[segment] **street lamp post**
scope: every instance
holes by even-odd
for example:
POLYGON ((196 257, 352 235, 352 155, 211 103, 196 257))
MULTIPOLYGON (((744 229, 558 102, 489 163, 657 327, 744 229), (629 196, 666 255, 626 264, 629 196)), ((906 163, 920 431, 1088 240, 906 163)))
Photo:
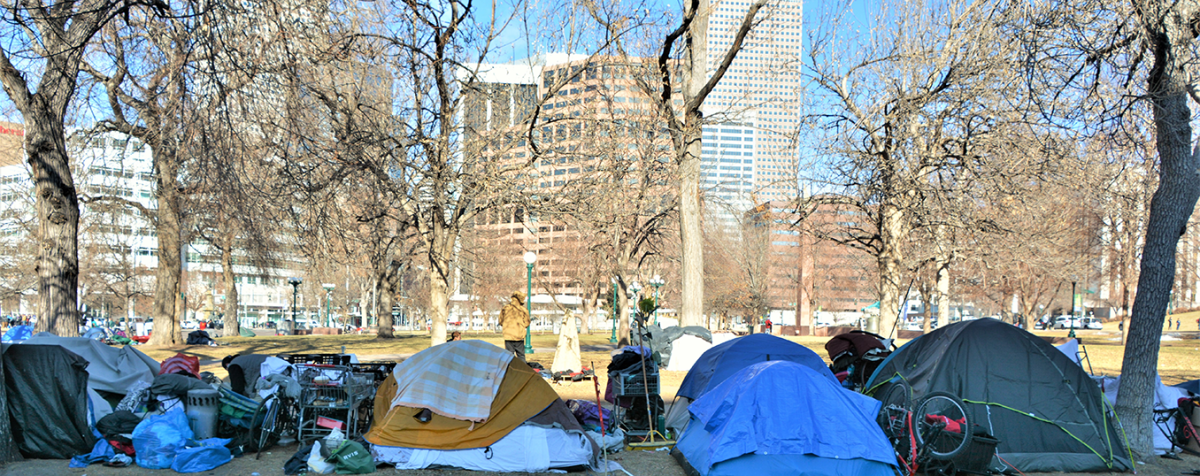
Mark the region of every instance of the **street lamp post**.
POLYGON ((1070 324, 1070 330, 1067 338, 1076 338, 1075 330, 1076 308, 1076 289, 1077 277, 1072 275, 1072 298, 1071 315, 1069 320, 1070 324))
MULTIPOLYGON (((297 306, 298 288, 302 283, 302 279, 298 277, 292 277, 288 279, 288 283, 293 286, 293 296, 292 317, 291 321, 293 326, 297 316, 297 306)), ((291 326, 285 324, 286 334, 291 334, 291 326)))
POLYGON ((613 287, 611 311, 612 331, 610 339, 610 343, 614 344, 618 343, 616 334, 617 330, 617 321, 619 312, 618 309, 618 295, 619 289, 617 280, 615 277, 611 279, 613 287))
POLYGON ((332 283, 324 283, 322 286, 327 293, 326 298, 326 327, 332 327, 331 310, 331 292, 335 289, 335 285, 332 283))
POLYGON ((523 258, 527 266, 527 288, 526 299, 527 313, 530 319, 530 326, 527 325, 525 343, 525 354, 533 354, 533 349, 531 343, 531 336, 530 327, 532 323, 532 315, 531 300, 532 302, 531 286, 532 270, 537 257, 536 252, 528 251, 524 254, 523 258))
POLYGON ((666 282, 658 275, 654 275, 648 283, 654 288, 654 302, 655 306, 654 319, 654 324, 657 324, 658 306, 658 302, 659 288, 663 286, 666 282))

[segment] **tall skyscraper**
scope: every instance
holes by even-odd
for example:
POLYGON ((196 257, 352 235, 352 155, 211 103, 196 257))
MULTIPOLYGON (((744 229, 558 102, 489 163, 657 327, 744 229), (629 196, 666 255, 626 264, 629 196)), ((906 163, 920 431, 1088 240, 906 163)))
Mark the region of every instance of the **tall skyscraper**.
MULTIPOLYGON (((706 101, 703 113, 713 123, 705 127, 702 178, 710 196, 744 211, 765 200, 787 200, 796 193, 794 137, 799 124, 798 90, 801 85, 802 37, 802 0, 778 0, 771 2, 757 14, 764 19, 751 32, 731 67, 706 101)), ((748 0, 717 0, 712 3, 712 13, 708 23, 707 65, 710 78, 732 45, 736 32, 752 2, 748 0)))

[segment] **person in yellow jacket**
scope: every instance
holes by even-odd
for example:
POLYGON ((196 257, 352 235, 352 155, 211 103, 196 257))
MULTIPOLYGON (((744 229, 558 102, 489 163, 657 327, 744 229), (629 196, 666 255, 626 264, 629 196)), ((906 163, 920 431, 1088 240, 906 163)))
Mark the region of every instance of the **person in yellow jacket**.
POLYGON ((530 317, 524 303, 525 296, 523 292, 517 291, 512 294, 510 301, 500 312, 499 321, 503 329, 503 338, 505 342, 505 349, 513 353, 518 358, 525 361, 524 352, 524 342, 526 331, 530 323, 530 317))

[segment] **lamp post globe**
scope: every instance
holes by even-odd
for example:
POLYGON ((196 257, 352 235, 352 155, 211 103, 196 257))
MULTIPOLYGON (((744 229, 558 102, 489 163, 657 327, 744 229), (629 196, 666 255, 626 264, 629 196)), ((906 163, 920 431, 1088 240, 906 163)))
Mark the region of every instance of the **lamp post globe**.
POLYGON ((531 332, 530 328, 532 324, 532 310, 531 305, 532 299, 531 286, 532 270, 537 258, 537 254, 531 251, 528 251, 522 256, 527 266, 527 286, 526 299, 527 313, 530 319, 530 326, 527 325, 525 341, 525 354, 533 354, 533 349, 531 343, 531 332))

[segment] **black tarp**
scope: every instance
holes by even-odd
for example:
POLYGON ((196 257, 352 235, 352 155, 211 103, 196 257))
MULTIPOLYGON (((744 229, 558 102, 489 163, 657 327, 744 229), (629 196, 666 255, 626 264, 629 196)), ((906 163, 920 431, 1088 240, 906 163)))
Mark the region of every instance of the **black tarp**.
POLYGON ((911 386, 912 401, 919 402, 922 396, 935 391, 950 392, 964 400, 973 425, 978 425, 1001 441, 995 450, 1006 463, 996 458, 991 461, 994 469, 1010 466, 1025 472, 1084 472, 1128 469, 1130 464, 1123 434, 1115 426, 1101 390, 1080 366, 1040 337, 995 319, 979 319, 949 325, 913 340, 895 352, 881 364, 866 387, 879 396, 883 394, 884 382, 902 379, 911 386))
POLYGON ((68 459, 76 455, 90 453, 96 441, 87 423, 87 360, 59 346, 26 344, 15 344, 3 347, 7 401, 14 442, 24 457, 46 459, 68 459))

